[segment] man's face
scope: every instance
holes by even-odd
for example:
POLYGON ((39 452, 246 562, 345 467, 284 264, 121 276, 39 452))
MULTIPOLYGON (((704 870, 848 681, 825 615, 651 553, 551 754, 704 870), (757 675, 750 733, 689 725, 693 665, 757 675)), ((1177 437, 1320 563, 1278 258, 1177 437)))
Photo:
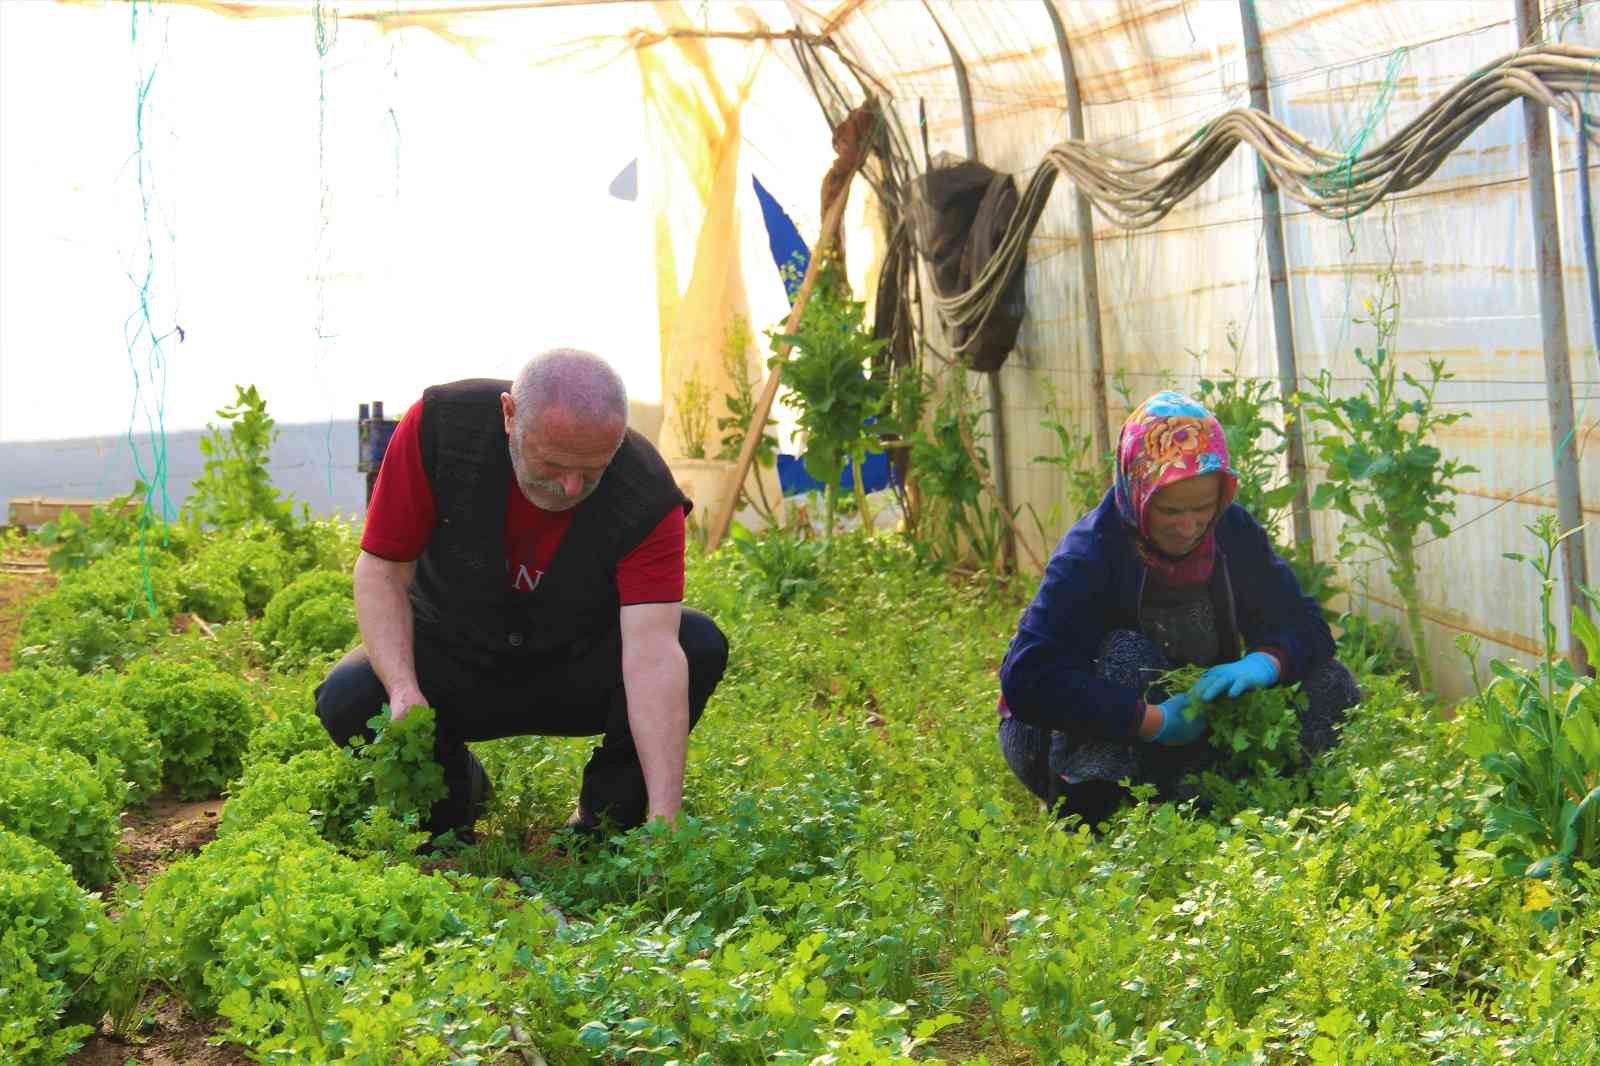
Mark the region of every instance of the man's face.
POLYGON ((584 421, 558 408, 543 410, 533 431, 522 432, 509 394, 501 394, 512 467, 521 493, 535 506, 548 511, 569 510, 591 495, 621 443, 626 425, 620 418, 600 423, 584 421))
POLYGON ((1147 504, 1146 523, 1149 538, 1161 552, 1174 557, 1181 557, 1196 547, 1216 514, 1220 487, 1218 474, 1212 473, 1169 484, 1157 491, 1147 504))

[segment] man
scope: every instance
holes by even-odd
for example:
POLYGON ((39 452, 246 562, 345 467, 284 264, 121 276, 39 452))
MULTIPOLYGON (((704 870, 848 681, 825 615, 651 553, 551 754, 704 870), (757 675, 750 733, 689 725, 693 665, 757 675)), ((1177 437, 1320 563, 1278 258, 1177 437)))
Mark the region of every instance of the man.
POLYGON ((608 364, 591 353, 559 348, 534 357, 512 383, 477 378, 429 388, 398 424, 377 478, 354 574, 355 602, 363 643, 336 665, 316 692, 318 715, 337 744, 368 733, 367 722, 385 702, 396 720, 417 704, 434 708, 448 794, 431 812, 428 830, 469 838, 489 790, 488 777, 466 743, 515 735, 604 736, 584 770, 578 803, 567 825, 593 834, 603 820, 624 829, 658 817, 674 821, 681 807, 687 736, 727 665, 727 641, 708 616, 682 607, 686 501, 663 460, 646 439, 628 428, 624 382, 608 364))

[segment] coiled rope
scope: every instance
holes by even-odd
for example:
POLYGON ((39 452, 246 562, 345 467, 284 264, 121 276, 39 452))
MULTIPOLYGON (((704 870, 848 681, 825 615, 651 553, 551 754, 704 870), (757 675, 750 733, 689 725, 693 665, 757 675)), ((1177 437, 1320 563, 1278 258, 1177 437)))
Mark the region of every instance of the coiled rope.
MULTIPOLYGON (((1121 228, 1136 230, 1152 226, 1205 183, 1241 143, 1253 147, 1281 193, 1326 218, 1348 221, 1387 197, 1416 187, 1434 173, 1447 157, 1494 113, 1521 98, 1531 98, 1570 120, 1573 108, 1561 96, 1590 90, 1600 69, 1600 49, 1546 42, 1497 59, 1462 79, 1402 129, 1370 151, 1340 153, 1316 146, 1264 111, 1235 107, 1199 129, 1171 152, 1150 162, 1118 155, 1081 140, 1067 140, 1049 149, 1026 187, 1001 242, 970 288, 957 294, 935 294, 942 320, 969 339, 978 337, 1025 258, 1025 250, 1058 177, 1064 175, 1084 193, 1100 214, 1121 228)), ((1579 133, 1600 145, 1600 137, 1591 123, 1579 133)))

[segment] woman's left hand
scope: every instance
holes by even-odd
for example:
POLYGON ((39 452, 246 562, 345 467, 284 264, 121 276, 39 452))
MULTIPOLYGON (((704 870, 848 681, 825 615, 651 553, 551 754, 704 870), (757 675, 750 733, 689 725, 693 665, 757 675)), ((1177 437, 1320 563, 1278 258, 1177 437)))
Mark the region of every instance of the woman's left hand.
POLYGON ((1251 652, 1236 662, 1219 665, 1206 671, 1188 693, 1196 700, 1207 702, 1222 695, 1235 699, 1247 691, 1272 686, 1279 678, 1279 668, 1276 658, 1264 652, 1251 652))

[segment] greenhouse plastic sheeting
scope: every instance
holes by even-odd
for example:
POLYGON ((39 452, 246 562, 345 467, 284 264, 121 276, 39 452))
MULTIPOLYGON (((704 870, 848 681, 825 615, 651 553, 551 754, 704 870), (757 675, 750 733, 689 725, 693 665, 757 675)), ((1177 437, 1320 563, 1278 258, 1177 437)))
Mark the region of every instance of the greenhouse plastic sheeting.
MULTIPOLYGON (((0 4, 0 233, 0 441, 201 425, 241 380, 258 383, 280 419, 347 418, 355 401, 384 396, 396 409, 435 379, 512 371, 528 353, 556 343, 595 347, 621 364, 636 398, 665 406, 663 446, 680 450, 673 407, 687 377, 721 386, 721 348, 737 315, 753 326, 747 367, 762 370, 764 333, 786 314, 750 179, 757 176, 812 240, 820 223, 819 182, 832 160, 828 127, 788 32, 820 35, 835 115, 878 91, 921 170, 928 154, 968 152, 951 48, 969 71, 977 159, 1025 183, 1048 147, 1068 136, 1061 60, 1044 0, 839 0, 835 3, 390 3, 206 3, 104 4, 0 4), (637 158, 638 200, 609 197, 610 180, 637 158)), ((1303 377, 1326 369, 1350 389, 1372 330, 1354 322, 1384 272, 1399 281, 1402 365, 1443 357, 1456 375, 1440 396, 1472 416, 1446 431, 1443 448, 1479 468, 1465 480, 1455 535, 1421 550, 1428 634, 1446 695, 1466 688, 1449 637, 1470 630, 1495 654, 1528 655, 1537 626, 1535 584, 1500 553, 1532 544, 1521 528, 1554 501, 1521 106, 1510 106, 1481 127, 1424 185, 1345 225, 1284 204, 1293 328, 1303 377)), ((1254 155, 1240 148, 1207 184, 1154 227, 1131 233, 1095 218, 1107 368, 1133 396, 1227 370, 1277 378, 1254 155)), ((1273 112, 1303 137, 1339 150, 1382 140, 1479 64, 1516 49, 1512 1, 1278 0, 1257 3, 1273 112)), ((1157 157, 1223 111, 1249 102, 1237 3, 1056 0, 1078 73, 1088 139, 1128 156, 1157 157)), ((1093 405, 1071 185, 1060 182, 1028 247, 1023 331, 1002 372, 1010 491, 1055 533, 1070 521, 1041 420, 1049 394, 1085 428, 1093 405)), ((1600 387, 1579 251, 1571 129, 1553 124, 1579 440, 1593 444, 1600 387)), ((877 205, 858 180, 845 227, 855 291, 870 294, 878 259, 877 205)), ((1600 7, 1547 2, 1546 38, 1600 44, 1600 7)), ((1600 463, 1586 452, 1580 469, 1587 517, 1600 514, 1600 463)), ((1366 591, 1379 612, 1391 613, 1397 597, 1377 566, 1366 591)), ((1314 515, 1319 555, 1332 556, 1336 521, 1314 515)), ((1591 574, 1600 571, 1600 521, 1586 532, 1591 574)), ((942 344, 924 274, 922 302, 932 344, 942 344)), ((1124 410, 1115 392, 1107 406, 1114 427, 1124 410)))

